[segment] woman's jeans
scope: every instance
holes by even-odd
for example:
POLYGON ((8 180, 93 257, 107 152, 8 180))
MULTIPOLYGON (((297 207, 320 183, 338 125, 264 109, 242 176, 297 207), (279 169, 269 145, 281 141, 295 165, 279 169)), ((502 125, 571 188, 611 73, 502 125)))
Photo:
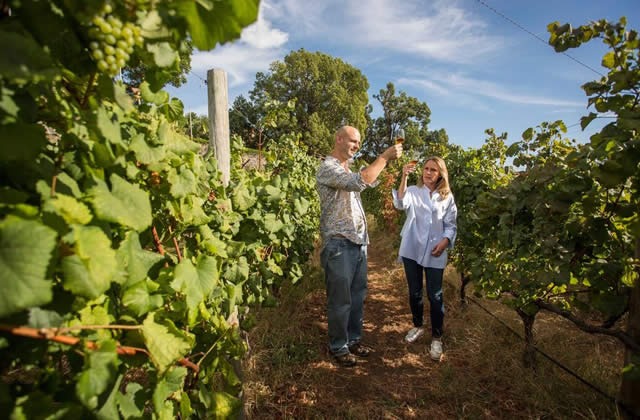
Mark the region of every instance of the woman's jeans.
POLYGON ((321 254, 321 260, 325 273, 325 279, 327 295, 327 305, 329 344, 331 353, 335 355, 342 355, 349 352, 348 346, 358 343, 362 337, 363 314, 363 304, 367 291, 367 245, 358 245, 344 238, 332 237, 328 242, 321 254))
POLYGON ((409 288, 409 301, 415 327, 423 327, 423 270, 426 274, 427 294, 430 304, 430 312, 432 332, 432 338, 440 338, 443 333, 444 307, 442 285, 444 269, 430 268, 424 267, 420 265, 414 260, 402 257, 409 288))

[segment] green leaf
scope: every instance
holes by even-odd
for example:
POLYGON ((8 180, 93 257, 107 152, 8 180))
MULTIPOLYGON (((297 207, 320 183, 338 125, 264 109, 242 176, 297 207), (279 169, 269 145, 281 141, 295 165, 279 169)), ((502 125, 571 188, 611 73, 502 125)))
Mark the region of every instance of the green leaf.
POLYGON ((48 310, 44 310, 38 307, 29 309, 29 319, 28 323, 29 327, 38 329, 43 328, 51 328, 60 327, 63 322, 63 318, 57 312, 48 310))
POLYGON ((204 7, 201 3, 188 0, 179 0, 175 6, 178 14, 186 20, 190 35, 196 48, 203 50, 209 50, 213 48, 219 43, 224 43, 239 37, 243 28, 256 21, 258 13, 259 0, 223 0, 214 2, 211 9, 204 7))
POLYGON ((5 125, 0 125, 0 161, 8 162, 13 160, 26 161, 32 160, 43 150, 46 143, 45 131, 43 126, 39 124, 9 124, 5 125))
POLYGON ((99 420, 107 420, 118 419, 119 415, 118 411, 117 404, 118 395, 122 395, 119 391, 120 385, 124 375, 119 375, 114 384, 109 395, 104 403, 101 408, 97 411, 96 416, 99 420))
POLYGON ((62 258, 62 268, 64 275, 63 287, 78 295, 90 298, 96 298, 108 289, 117 272, 116 252, 111 247, 111 242, 102 230, 95 226, 85 226, 74 225, 72 232, 64 238, 73 243, 74 255, 62 258))
POLYGON ((214 255, 217 255, 223 258, 227 258, 228 256, 225 243, 221 240, 213 235, 210 227, 206 225, 201 225, 199 228, 199 232, 202 238, 202 244, 208 252, 214 255))
POLYGON ((591 113, 587 116, 585 116, 581 117, 580 121, 582 130, 584 130, 597 116, 597 114, 593 113, 591 113))
POLYGON ((85 362, 83 371, 80 375, 76 384, 76 394, 78 398, 88 409, 93 410, 97 408, 99 403, 99 397, 113 382, 115 378, 119 361, 116 351, 117 345, 114 341, 110 340, 101 343, 100 348, 89 352, 85 362))
POLYGON ((278 188, 270 185, 266 185, 264 188, 264 191, 267 196, 267 200, 270 202, 275 202, 280 201, 283 195, 282 191, 278 188))
POLYGON ((246 257, 242 256, 238 260, 236 264, 231 264, 228 266, 224 276, 225 280, 226 280, 234 284, 239 284, 247 280, 249 276, 249 265, 247 261, 246 257))
POLYGON ((196 177, 192 171, 184 166, 182 166, 179 173, 173 167, 169 172, 167 179, 171 186, 170 191, 171 195, 177 198, 182 198, 189 194, 193 194, 197 192, 197 187, 198 185, 196 177))
POLYGON ((255 194, 251 193, 245 184, 240 184, 234 189, 233 194, 231 198, 234 209, 238 211, 245 211, 255 204, 257 198, 255 194))
POLYGON ((183 391, 181 394, 180 399, 180 410, 181 418, 184 419, 189 419, 193 413, 193 409, 192 408, 190 399, 187 393, 183 391))
POLYGON ((156 323, 154 319, 156 313, 150 313, 145 320, 143 324, 142 332, 145 344, 150 353, 153 362, 161 375, 170 366, 178 360, 186 355, 191 349, 195 340, 192 335, 176 328, 172 321, 166 320, 162 323, 156 323))
POLYGON ((138 383, 134 382, 129 382, 126 387, 126 393, 118 393, 116 397, 120 412, 124 418, 136 418, 142 416, 145 404, 147 398, 142 386, 138 383))
POLYGON ((127 288, 124 292, 122 298, 122 305, 130 312, 137 316, 141 316, 162 306, 163 300, 161 295, 152 295, 150 294, 147 282, 141 281, 127 288))
POLYGON ((169 101, 169 94, 166 92, 161 90, 156 93, 151 91, 149 83, 145 81, 140 85, 140 89, 141 97, 145 102, 153 103, 159 105, 163 105, 169 101))
POLYGON ((2 289, 0 296, 0 318, 30 307, 42 305, 52 301, 52 282, 46 278, 47 269, 56 243, 56 232, 36 221, 28 221, 13 216, 9 216, 0 223, 0 266, 2 289))
POLYGON ((42 210, 46 212, 48 211, 61 216, 67 224, 75 224, 86 225, 92 220, 93 216, 89 208, 84 204, 72 197, 64 194, 57 193, 54 198, 47 200, 42 210))
POLYGON ((99 218, 106 221, 118 223, 124 226, 133 228, 138 231, 142 231, 151 225, 151 208, 148 193, 140 189, 139 187, 128 182, 116 174, 112 174, 110 179, 112 187, 112 191, 110 191, 104 182, 100 182, 89 191, 90 199, 96 214, 99 218))
POLYGON ((183 382, 186 376, 187 372, 186 368, 182 367, 171 367, 166 374, 157 384, 153 393, 153 402, 154 406, 158 412, 163 409, 165 400, 173 394, 183 389, 183 382))
POLYGON ((214 392, 213 396, 214 402, 214 412, 216 413, 216 417, 221 419, 234 417, 241 406, 241 401, 237 398, 228 393, 224 392, 214 392))
POLYGON ((124 284, 130 286, 140 282, 146 278, 150 269, 156 264, 164 260, 164 257, 160 254, 142 249, 137 232, 130 231, 126 234, 125 238, 121 243, 117 253, 117 257, 119 265, 126 273, 124 284))
POLYGON ((167 117, 169 121, 177 121, 184 116, 184 106, 182 102, 177 98, 172 98, 167 104, 163 105, 162 111, 167 117))
POLYGON ((184 259, 179 263, 175 270, 174 279, 170 286, 175 290, 184 293, 187 298, 187 307, 192 310, 197 308, 200 303, 212 292, 214 287, 218 284, 219 278, 216 259, 212 257, 201 254, 197 261, 195 268, 189 259, 184 259))
POLYGON ((154 60, 156 65, 160 67, 168 67, 174 64, 179 58, 178 52, 172 48, 171 44, 167 42, 161 42, 159 43, 147 44, 147 51, 153 54, 154 60))
POLYGON ((278 219, 276 214, 272 213, 267 213, 264 217, 264 225, 268 232, 274 233, 280 230, 284 226, 283 222, 278 219))
POLYGON ((615 53, 614 51, 610 51, 603 56, 602 61, 602 66, 606 67, 610 69, 614 68, 615 66, 615 53))
POLYGON ((59 71, 49 56, 31 36, 25 33, 17 33, 0 30, 0 50, 2 53, 0 56, 0 74, 5 80, 9 80, 18 85, 23 85, 29 83, 51 82, 59 76, 59 71))
POLYGON ((106 110, 105 106, 99 106, 97 113, 97 119, 96 121, 97 127, 100 133, 105 140, 113 144, 125 147, 123 142, 122 142, 120 126, 115 113, 106 110))
POLYGON ((163 147, 152 147, 146 142, 143 134, 138 134, 132 138, 129 149, 133 151, 137 160, 141 163, 147 165, 153 164, 162 161, 166 155, 163 147))

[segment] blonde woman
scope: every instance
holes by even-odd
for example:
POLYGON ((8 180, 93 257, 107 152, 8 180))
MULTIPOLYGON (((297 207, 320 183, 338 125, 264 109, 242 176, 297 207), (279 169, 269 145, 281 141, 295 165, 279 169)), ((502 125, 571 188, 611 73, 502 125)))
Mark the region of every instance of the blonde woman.
POLYGON ((402 238, 399 253, 399 262, 403 262, 409 290, 409 301, 414 327, 408 331, 404 341, 413 343, 424 334, 423 321, 423 271, 426 277, 427 293, 430 304, 431 331, 432 337, 429 354, 432 359, 439 361, 443 352, 441 339, 443 334, 444 306, 442 288, 443 274, 447 261, 447 249, 453 247, 457 231, 457 209, 449 185, 448 174, 445 162, 439 157, 429 157, 422 167, 422 175, 418 180, 418 185, 407 187, 407 176, 417 168, 415 164, 404 165, 398 191, 393 190, 394 205, 397 209, 407 211, 407 217, 401 232, 402 238))

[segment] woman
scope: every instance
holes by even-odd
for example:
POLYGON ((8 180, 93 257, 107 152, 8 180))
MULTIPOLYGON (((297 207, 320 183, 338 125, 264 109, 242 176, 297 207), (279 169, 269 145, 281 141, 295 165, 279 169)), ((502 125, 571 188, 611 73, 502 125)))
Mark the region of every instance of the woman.
POLYGON ((409 300, 414 326, 406 335, 405 340, 411 344, 424 334, 423 321, 423 271, 426 275, 427 293, 430 304, 432 339, 430 347, 430 357, 434 360, 440 360, 442 353, 442 341, 444 313, 444 305, 442 291, 443 274, 447 261, 447 248, 453 247, 457 230, 456 220, 457 210, 449 185, 448 174, 445 162, 439 157, 429 157, 422 168, 422 176, 418 181, 418 185, 407 187, 407 176, 417 168, 415 164, 404 165, 399 188, 393 191, 394 205, 397 209, 407 211, 407 217, 401 232, 402 237, 399 254, 399 262, 403 262, 409 289, 409 300))

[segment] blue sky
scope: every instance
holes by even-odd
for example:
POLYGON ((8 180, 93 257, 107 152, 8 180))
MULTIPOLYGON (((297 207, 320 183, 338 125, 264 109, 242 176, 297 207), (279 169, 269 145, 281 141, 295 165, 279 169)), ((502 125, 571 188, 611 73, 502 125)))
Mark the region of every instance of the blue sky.
MULTIPOLYGON (((186 110, 207 115, 207 91, 202 79, 210 68, 222 68, 228 72, 230 105, 235 97, 252 89, 256 71, 267 72, 270 63, 284 58, 289 52, 300 48, 327 53, 359 68, 369 81, 369 99, 376 115, 381 110, 373 96, 390 81, 400 90, 427 103, 432 111, 430 129, 446 129, 451 142, 466 147, 479 147, 485 140, 484 130, 490 128, 509 134, 508 144, 518 140, 525 129, 547 121, 563 120, 568 127, 567 136, 585 142, 593 132, 607 123, 606 119, 595 120, 584 133, 577 124, 581 116, 588 114, 586 97, 580 87, 585 82, 598 79, 599 75, 554 50, 486 7, 488 5, 542 39, 547 41, 546 25, 553 21, 566 22, 576 26, 601 18, 616 21, 622 16, 627 16, 628 28, 640 30, 640 0, 539 0, 535 1, 509 0, 262 0, 258 22, 244 30, 241 39, 218 47, 208 52, 196 52, 192 58, 192 71, 186 84, 179 88, 168 88, 169 93, 183 100, 186 110)), ((600 61, 606 50, 599 40, 566 52, 579 61, 604 74, 600 61)))

